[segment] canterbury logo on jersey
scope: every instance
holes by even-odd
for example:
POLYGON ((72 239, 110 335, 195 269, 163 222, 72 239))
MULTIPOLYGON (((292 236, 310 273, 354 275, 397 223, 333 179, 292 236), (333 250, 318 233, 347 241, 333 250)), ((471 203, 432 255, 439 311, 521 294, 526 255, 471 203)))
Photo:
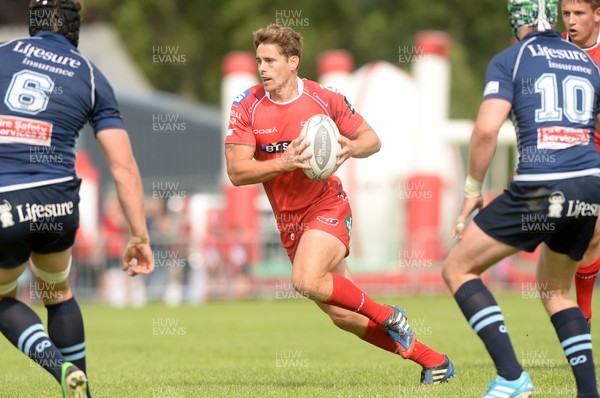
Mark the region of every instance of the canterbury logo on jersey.
POLYGON ((278 153, 283 153, 288 147, 291 142, 292 141, 279 141, 281 142, 276 142, 265 144, 261 144, 260 149, 261 152, 264 152, 269 154, 278 153))

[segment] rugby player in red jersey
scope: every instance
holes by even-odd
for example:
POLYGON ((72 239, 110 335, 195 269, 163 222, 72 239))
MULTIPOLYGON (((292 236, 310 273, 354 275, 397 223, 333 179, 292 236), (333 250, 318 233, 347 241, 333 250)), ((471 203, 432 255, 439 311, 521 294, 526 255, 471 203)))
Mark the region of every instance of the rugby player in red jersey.
POLYGON ((348 199, 337 176, 318 181, 309 180, 301 170, 309 167, 303 161, 310 156, 302 152, 308 145, 300 135, 304 122, 316 114, 326 114, 334 120, 341 134, 339 141, 342 148, 337 154, 337 167, 350 158, 365 158, 379 151, 381 143, 375 131, 352 107, 343 95, 328 89, 315 82, 298 78, 298 68, 302 53, 302 37, 291 28, 270 25, 253 33, 259 74, 263 83, 252 87, 240 94, 233 102, 225 150, 228 175, 234 186, 263 183, 275 216, 283 245, 292 263, 292 282, 296 290, 313 301, 329 315, 335 325, 378 347, 414 361, 422 366, 421 384, 436 384, 447 381, 455 372, 448 357, 433 350, 416 339, 402 308, 380 304, 372 300, 354 284, 345 259, 349 253, 352 215, 348 199))
MULTIPOLYGON (((564 38, 582 48, 596 63, 600 65, 600 0, 561 0, 561 12, 566 31, 562 34, 564 38)), ((577 302, 588 322, 591 326, 592 312, 592 296, 595 284, 600 267, 600 224, 598 224, 593 238, 582 260, 575 276, 575 283, 577 302)), ((600 136, 596 128, 594 135, 595 146, 600 150, 600 136)))

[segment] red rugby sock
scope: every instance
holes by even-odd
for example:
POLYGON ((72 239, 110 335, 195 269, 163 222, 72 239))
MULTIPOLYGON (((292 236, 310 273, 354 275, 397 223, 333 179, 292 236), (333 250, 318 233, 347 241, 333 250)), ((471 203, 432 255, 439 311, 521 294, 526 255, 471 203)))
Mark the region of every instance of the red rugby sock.
POLYGON ((408 359, 413 361, 420 365, 428 368, 441 365, 445 359, 444 355, 432 349, 418 340, 415 340, 415 348, 413 352, 408 359))
POLYGON ((330 273, 333 280, 333 288, 331 296, 325 303, 359 313, 365 316, 379 325, 383 322, 388 319, 393 312, 392 308, 384 305, 378 304, 370 298, 355 285, 351 281, 340 275, 335 273, 330 273))
MULTIPOLYGON (((382 349, 399 355, 403 347, 392 339, 383 328, 372 321, 369 320, 366 331, 362 339, 367 342, 382 349)), ((415 342, 415 348, 412 354, 406 359, 408 359, 424 367, 432 367, 440 365, 444 362, 445 356, 435 351, 421 342, 417 340, 415 342)))
POLYGON ((392 339, 383 328, 374 322, 369 320, 365 333, 361 340, 363 340, 384 350, 394 353, 399 353, 399 349, 401 346, 392 339))
POLYGON ((586 265, 581 265, 575 277, 575 282, 577 302, 583 314, 587 319, 589 324, 591 323, 592 311, 592 298, 599 267, 600 269, 600 258, 593 263, 586 265))

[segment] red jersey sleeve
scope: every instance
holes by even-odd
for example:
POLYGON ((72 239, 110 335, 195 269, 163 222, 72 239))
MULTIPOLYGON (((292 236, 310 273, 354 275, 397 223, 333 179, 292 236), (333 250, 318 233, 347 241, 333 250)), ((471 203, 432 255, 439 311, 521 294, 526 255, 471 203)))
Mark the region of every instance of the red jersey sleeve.
POLYGON ((330 116, 335 122, 338 127, 340 134, 347 137, 353 134, 363 121, 363 117, 355 111, 353 107, 344 95, 338 92, 328 88, 322 89, 329 94, 330 100, 330 116))
POLYGON ((235 97, 231 108, 225 144, 243 144, 256 146, 256 140, 251 127, 251 113, 249 112, 249 108, 252 103, 252 98, 256 99, 256 97, 251 94, 251 90, 249 89, 235 97))

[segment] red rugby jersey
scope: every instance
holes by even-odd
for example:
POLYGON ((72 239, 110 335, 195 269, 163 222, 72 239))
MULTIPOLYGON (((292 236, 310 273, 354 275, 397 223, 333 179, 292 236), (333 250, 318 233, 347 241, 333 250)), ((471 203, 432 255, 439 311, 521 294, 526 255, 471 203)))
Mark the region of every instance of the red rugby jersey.
MULTIPOLYGON (((593 46, 589 47, 583 49, 592 59, 596 64, 600 66, 600 34, 596 42, 593 46)), ((600 152, 600 134, 598 131, 598 126, 596 126, 594 137, 594 141, 597 148, 600 152)), ((567 32, 560 33, 565 40, 570 41, 569 37, 567 32)))
MULTIPOLYGON (((232 106, 225 144, 245 144, 255 146, 254 158, 259 161, 280 157, 292 140, 298 137, 305 122, 314 114, 325 114, 333 119, 342 135, 349 136, 361 125, 363 118, 352 107, 344 96, 313 81, 298 78, 299 96, 285 103, 279 103, 272 101, 262 84, 255 85, 236 97, 232 106)), ((275 213, 302 211, 325 195, 341 193, 341 181, 334 175, 325 180, 317 181, 310 180, 300 168, 290 172, 282 173, 270 180, 263 183, 268 198, 275 213)))
MULTIPOLYGON (((600 36, 599 38, 594 45, 590 47, 584 48, 583 49, 599 66, 600 64, 600 36)), ((562 37, 568 41, 570 41, 570 39, 567 32, 563 32, 561 33, 562 37)))

